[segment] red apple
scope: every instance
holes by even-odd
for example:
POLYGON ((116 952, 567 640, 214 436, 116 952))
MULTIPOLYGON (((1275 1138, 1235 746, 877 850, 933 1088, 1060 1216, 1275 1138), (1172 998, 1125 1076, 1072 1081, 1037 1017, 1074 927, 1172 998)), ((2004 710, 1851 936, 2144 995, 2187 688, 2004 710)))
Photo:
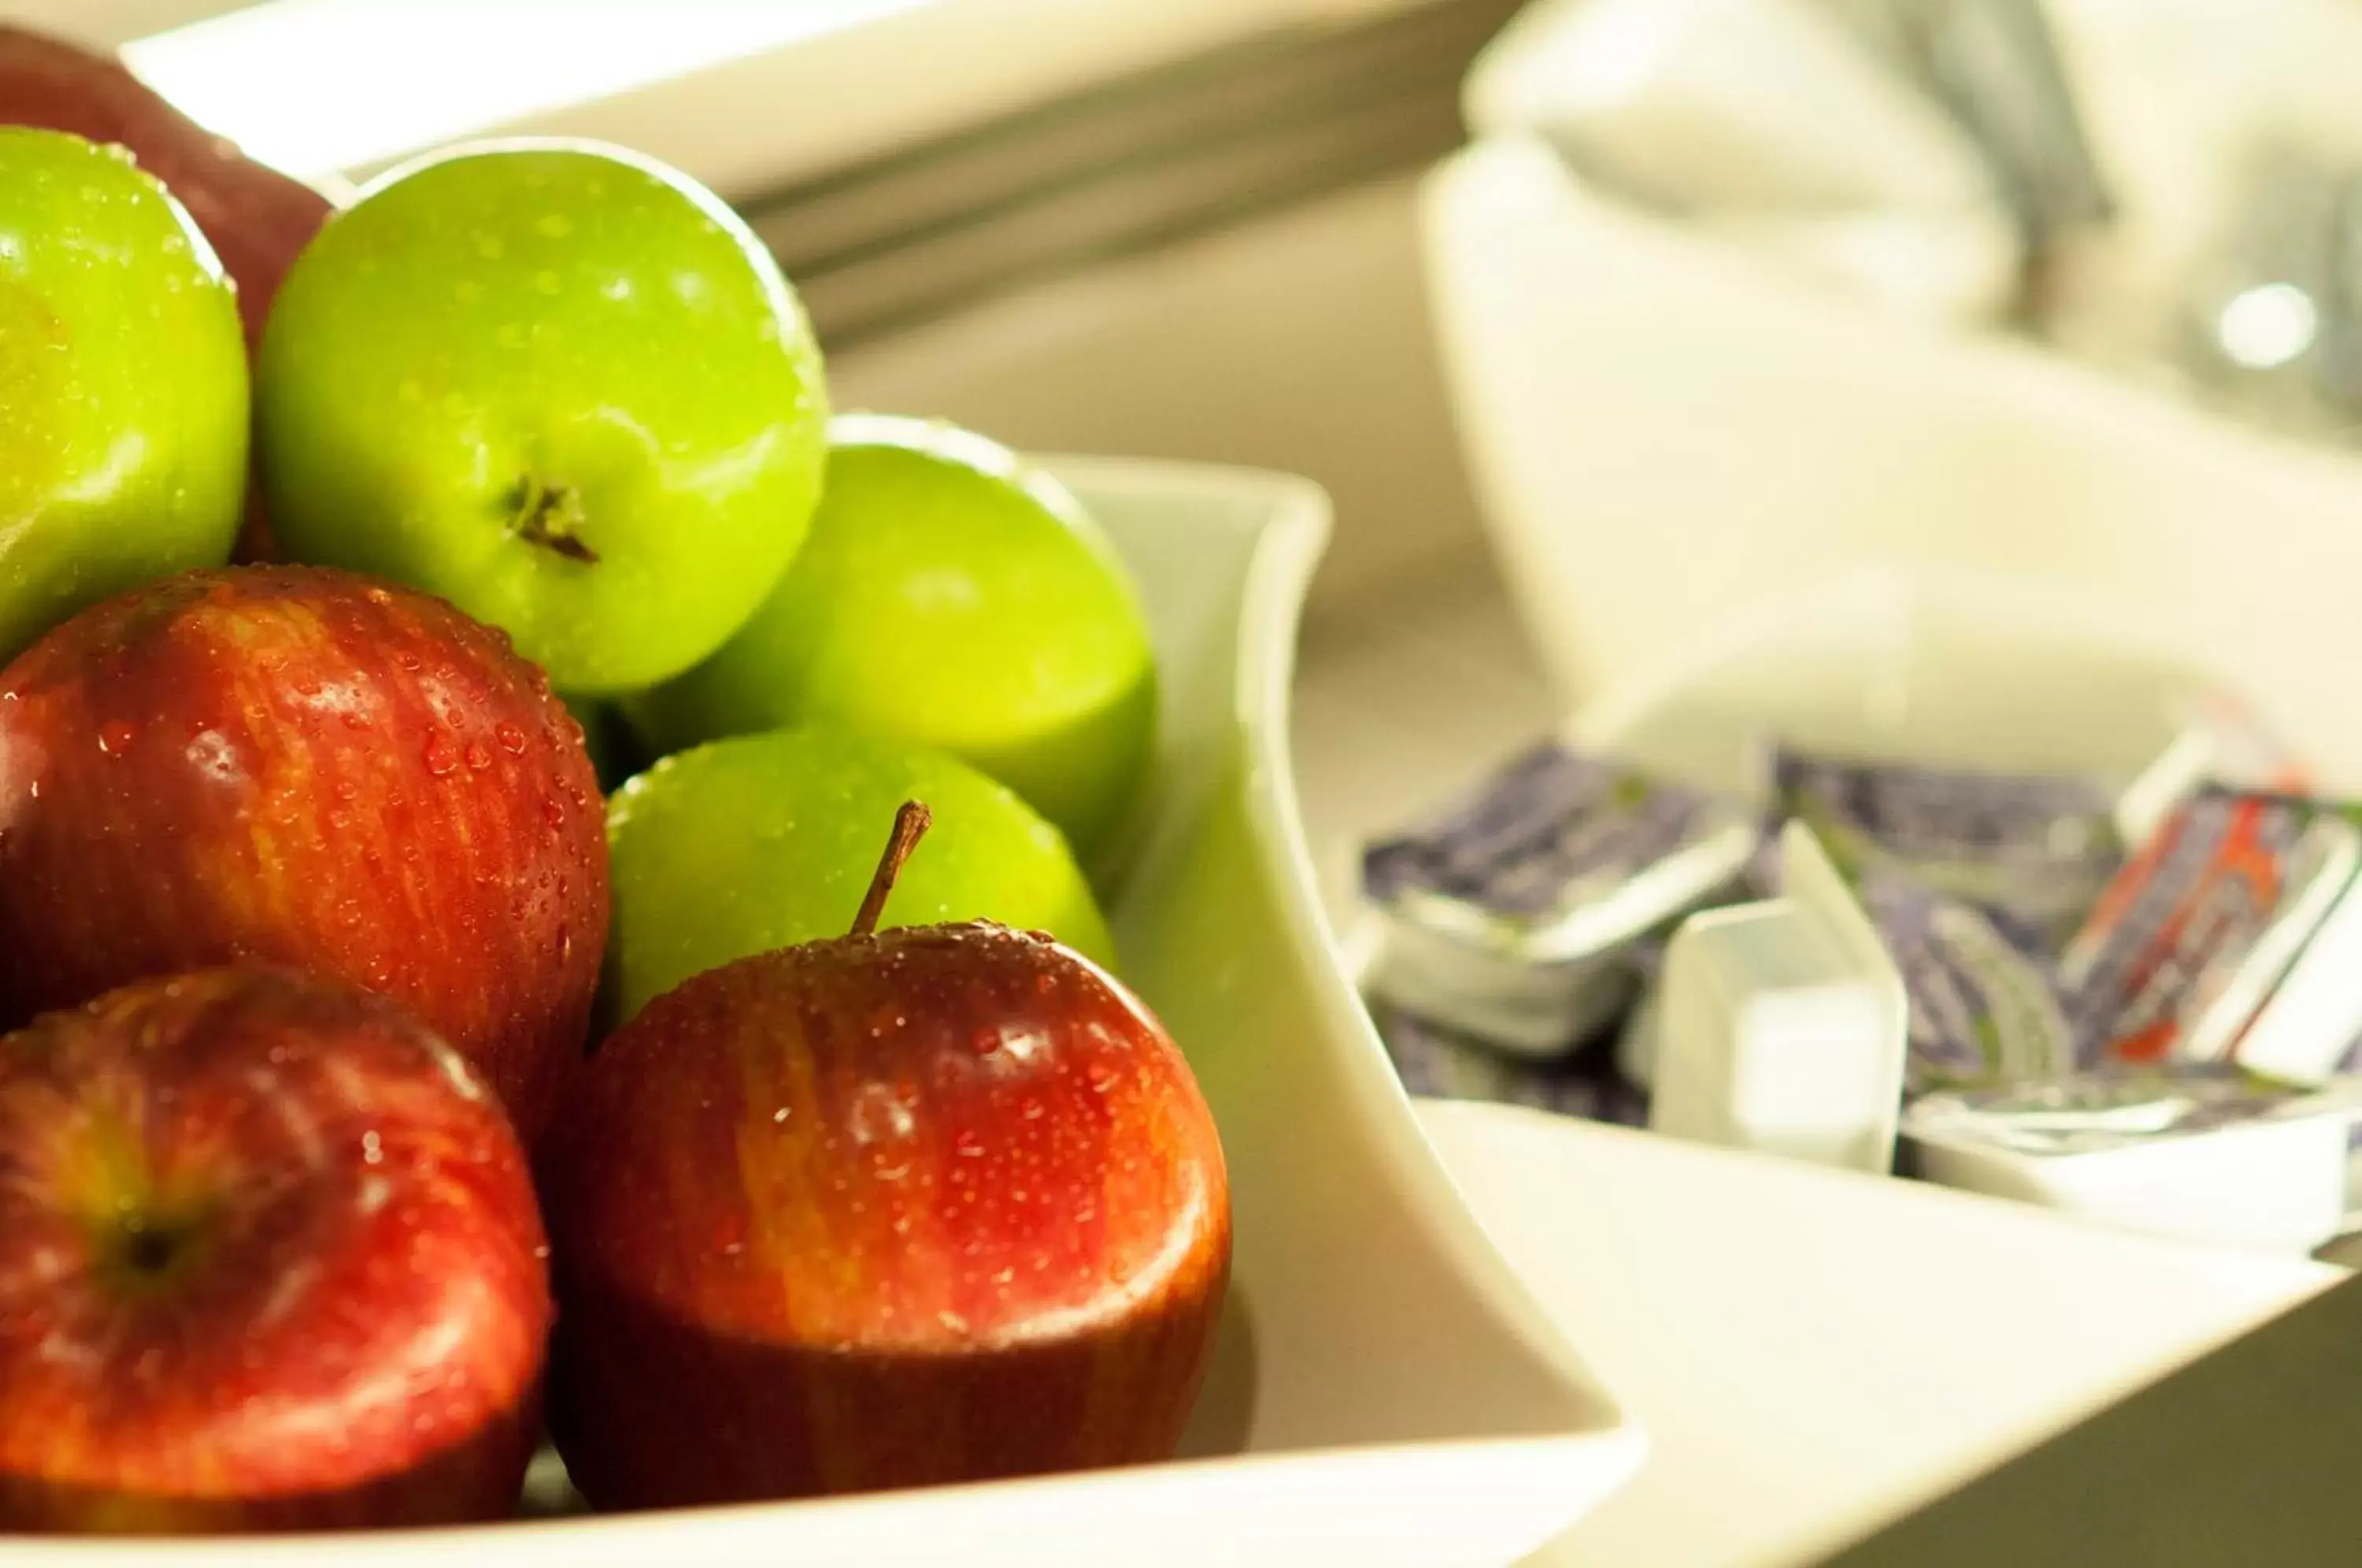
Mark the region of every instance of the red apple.
POLYGON ((855 935, 753 956, 693 977, 651 1003, 594 1055, 552 1142, 545 1185, 562 1309, 551 1363, 551 1429, 578 1488, 602 1507, 647 1507, 891 1487, 1156 1460, 1173 1452, 1201 1381, 1227 1277, 1231 1232, 1224 1166, 1213 1123, 1182 1055, 1147 1009, 1101 969, 1050 939, 982 922, 866 933, 883 895, 875 892, 855 935))
POLYGON ((536 1391, 550 1309, 542 1231, 524 1156, 497 1100, 455 1054, 391 1001, 285 971, 224 969, 138 983, 0 1040, 0 1529, 146 1532, 435 1522, 496 1518, 513 1510, 536 1433, 536 1391))
POLYGON ((243 155, 235 145, 192 121, 115 60, 23 28, 0 26, 0 122, 73 132, 92 140, 122 144, 176 196, 207 237, 237 287, 249 348, 258 343, 270 304, 292 259, 331 214, 331 204, 321 193, 243 155))
POLYGON ((213 569, 161 580, 78 613, 0 670, 0 1025, 145 976, 252 958, 300 967, 395 996, 484 1071, 529 1139, 538 1132, 582 1053, 609 917, 602 805, 578 723, 502 635, 430 597, 326 569, 213 569))

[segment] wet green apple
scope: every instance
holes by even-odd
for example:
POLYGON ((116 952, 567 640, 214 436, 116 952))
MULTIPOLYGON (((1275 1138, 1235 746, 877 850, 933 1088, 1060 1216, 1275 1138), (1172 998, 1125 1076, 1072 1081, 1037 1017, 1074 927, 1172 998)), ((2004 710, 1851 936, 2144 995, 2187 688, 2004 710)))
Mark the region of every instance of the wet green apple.
POLYGON ((820 354, 794 295, 765 248, 723 204, 682 175, 635 155, 580 143, 530 141, 462 149, 389 174, 325 227, 290 270, 267 326, 259 368, 257 423, 266 494, 281 547, 293 558, 369 570, 424 589, 505 630, 561 689, 587 697, 631 690, 679 673, 714 650, 764 599, 801 542, 820 482, 827 418, 820 354))
POLYGON ((72 613, 156 576, 226 560, 241 515, 248 436, 248 378, 236 296, 210 247, 182 209, 126 152, 48 129, 0 127, 0 659, 12 656, 72 613))
POLYGON ((635 723, 658 748, 812 721, 947 750, 1012 787, 1089 856, 1126 806, 1147 760, 1155 721, 1155 669, 1142 609, 1113 548, 1074 495, 1054 478, 995 442, 940 422, 849 414, 832 423, 824 489, 802 552, 750 622, 698 668, 629 704, 635 723))
POLYGON ((612 905, 608 982, 617 1024, 686 978, 747 955, 842 933, 850 927, 876 868, 879 823, 893 821, 903 801, 923 799, 934 817, 927 852, 902 873, 884 908, 878 929, 979 919, 1050 933, 1098 963, 1112 965, 1112 942, 1088 888, 1059 833, 1007 788, 942 753, 817 727, 727 738, 668 757, 625 784, 608 805, 612 905))

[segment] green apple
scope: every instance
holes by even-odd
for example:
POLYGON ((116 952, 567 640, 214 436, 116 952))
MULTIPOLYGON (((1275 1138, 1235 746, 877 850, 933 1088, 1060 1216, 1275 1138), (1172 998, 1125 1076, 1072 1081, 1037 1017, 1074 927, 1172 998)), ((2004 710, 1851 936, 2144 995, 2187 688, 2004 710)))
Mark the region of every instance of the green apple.
POLYGON ((248 373, 235 293, 205 239, 176 202, 124 151, 52 130, 0 127, 0 660, 75 611, 161 574, 226 560, 241 517, 248 437, 248 373))
POLYGON ((1113 944, 1087 884, 1059 833, 1005 787, 943 754, 817 727, 730 738, 672 756, 629 781, 610 801, 608 820, 613 905, 608 981, 619 1024, 684 979, 735 959, 849 931, 902 801, 919 799, 934 815, 924 855, 913 856, 886 903, 880 928, 982 918, 1049 933, 1110 967, 1113 944))
POLYGON ((794 295, 767 251, 734 214, 684 176, 635 155, 585 144, 530 140, 449 152, 389 174, 325 227, 290 270, 267 326, 259 366, 257 420, 266 494, 279 543, 292 558, 372 571, 422 588, 500 627, 563 689, 590 697, 634 690, 679 673, 716 649, 762 601, 800 545, 821 480, 827 419, 820 354, 794 295))
POLYGON ((1127 805, 1147 760, 1154 729, 1155 668, 1142 609, 1111 545, 1064 485, 999 444, 939 422, 848 414, 832 423, 824 490, 803 549, 760 610, 719 652, 685 676, 626 704, 635 724, 660 750, 728 734, 815 722, 948 750, 1013 788, 1089 856, 1127 805))

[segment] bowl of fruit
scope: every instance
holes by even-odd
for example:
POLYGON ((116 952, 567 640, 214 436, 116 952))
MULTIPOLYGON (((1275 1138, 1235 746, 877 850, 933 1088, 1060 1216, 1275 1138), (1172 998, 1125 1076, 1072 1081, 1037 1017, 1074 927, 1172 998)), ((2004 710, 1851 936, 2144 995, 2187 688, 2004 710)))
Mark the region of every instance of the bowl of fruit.
POLYGON ((1286 476, 1109 459, 1036 459, 928 420, 831 412, 820 351, 777 265, 725 206, 681 175, 619 149, 536 140, 453 149, 389 173, 250 275, 226 269, 203 187, 234 162, 159 182, 165 154, 15 127, 0 134, 0 1529, 25 1563, 763 1562, 1068 1563, 1286 1561, 1308 1546, 1367 1563, 1507 1563, 1584 1510, 1638 1463, 1638 1433, 1504 1267, 1437 1164, 1329 946, 1291 799, 1286 700, 1297 611, 1328 524, 1319 490, 1286 476))

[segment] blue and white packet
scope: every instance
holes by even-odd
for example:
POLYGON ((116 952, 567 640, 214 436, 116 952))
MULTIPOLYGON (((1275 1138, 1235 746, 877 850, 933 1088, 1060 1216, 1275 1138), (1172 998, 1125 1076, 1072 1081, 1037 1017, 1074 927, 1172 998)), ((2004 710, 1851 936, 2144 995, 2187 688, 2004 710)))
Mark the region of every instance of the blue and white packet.
POLYGON ((1773 754, 1773 783, 1780 809, 1814 829, 1842 872, 1857 886, 1872 878, 1901 879, 1975 908, 2024 953, 2045 961, 2061 951, 2123 860, 2113 793, 2097 781, 2071 777, 1975 772, 1911 764, 1840 759, 1783 746, 1773 754))
POLYGON ((2055 1078, 2075 1069, 2074 1040, 2048 967, 2029 957, 1975 907, 1891 875, 1876 873, 1857 887, 1861 901, 1904 979, 1909 1007, 1907 1089, 1913 1096, 1937 1089, 2021 1084, 2055 1078))
POLYGON ((1407 1090, 1417 1096, 1519 1105, 1584 1119, 1642 1128, 1647 1124, 1649 1100, 1645 1090, 1631 1085, 1589 1054, 1579 1059, 1543 1062, 1507 1057, 1398 1009, 1381 1009, 1376 1019, 1381 1037, 1407 1090))
POLYGON ((1364 898, 1381 918, 1383 937, 1368 986, 1382 999, 1504 1050, 1536 1055, 1562 1055, 1618 1018, 1635 991, 1634 954, 1685 914, 1735 892, 1760 838, 1758 813, 1741 803, 1664 782, 1625 766, 1546 742, 1514 758, 1457 803, 1408 831, 1368 845, 1362 864, 1364 898))

